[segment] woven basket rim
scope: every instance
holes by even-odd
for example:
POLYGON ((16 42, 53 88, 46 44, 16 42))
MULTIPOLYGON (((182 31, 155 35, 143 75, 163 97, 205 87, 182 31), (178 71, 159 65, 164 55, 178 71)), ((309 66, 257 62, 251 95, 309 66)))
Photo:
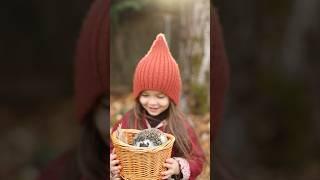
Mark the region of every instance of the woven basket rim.
MULTIPOLYGON (((153 147, 139 147, 128 144, 123 142, 117 138, 116 137, 115 133, 117 132, 115 130, 111 135, 111 139, 114 146, 117 145, 127 150, 132 151, 136 153, 140 152, 142 153, 147 152, 151 152, 156 153, 156 152, 170 148, 171 148, 175 140, 175 138, 172 134, 162 132, 168 137, 168 141, 165 143, 161 145, 153 147)), ((134 129, 121 129, 124 131, 134 133, 138 133, 142 130, 134 129)))

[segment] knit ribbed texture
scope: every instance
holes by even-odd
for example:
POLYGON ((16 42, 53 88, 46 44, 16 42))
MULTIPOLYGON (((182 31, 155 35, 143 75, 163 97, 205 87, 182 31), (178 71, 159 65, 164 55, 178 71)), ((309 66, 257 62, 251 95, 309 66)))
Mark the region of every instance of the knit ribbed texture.
POLYGON ((75 107, 76 119, 81 123, 88 119, 87 116, 92 112, 103 95, 109 94, 109 23, 109 0, 104 0, 102 1, 96 1, 92 5, 83 23, 79 38, 77 44, 75 59, 75 101, 76 109, 75 107))
POLYGON ((230 79, 230 72, 227 55, 224 46, 223 34, 222 27, 219 20, 218 14, 216 9, 210 9, 214 11, 211 14, 211 34, 210 39, 212 43, 210 49, 211 53, 210 54, 211 64, 210 62, 211 76, 210 80, 211 88, 213 93, 210 97, 211 104, 211 118, 213 121, 211 131, 214 138, 217 133, 217 129, 220 125, 220 122, 223 116, 224 108, 223 110, 226 92, 228 88, 230 79))
POLYGON ((180 95, 181 87, 181 80, 180 73, 178 65, 175 60, 172 56, 163 33, 158 34, 151 47, 147 54, 140 60, 137 66, 134 74, 133 87, 133 95, 136 99, 142 91, 147 90, 155 90, 160 91, 169 97, 176 105, 179 104, 180 95))

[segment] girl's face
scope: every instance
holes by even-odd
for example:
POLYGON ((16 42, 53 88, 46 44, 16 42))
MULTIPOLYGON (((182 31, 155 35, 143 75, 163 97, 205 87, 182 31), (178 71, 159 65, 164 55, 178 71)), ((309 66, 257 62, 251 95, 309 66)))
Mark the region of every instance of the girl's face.
POLYGON ((149 90, 145 90, 147 91, 143 91, 139 97, 139 101, 143 107, 150 115, 155 116, 156 116, 165 111, 169 106, 170 102, 169 97, 159 91, 149 90))

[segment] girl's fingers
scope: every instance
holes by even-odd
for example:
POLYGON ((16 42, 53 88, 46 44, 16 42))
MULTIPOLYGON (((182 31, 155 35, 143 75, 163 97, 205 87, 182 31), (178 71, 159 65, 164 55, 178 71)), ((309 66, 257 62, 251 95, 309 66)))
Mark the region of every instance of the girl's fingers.
POLYGON ((166 163, 165 162, 163 166, 169 169, 172 169, 173 168, 173 164, 166 163))
POLYGON ((111 172, 119 171, 121 168, 121 166, 114 166, 110 168, 111 170, 111 172))
POLYGON ((172 175, 165 175, 167 176, 163 176, 162 179, 167 179, 172 175))
POLYGON ((117 167, 111 167, 110 170, 112 173, 113 174, 117 174, 115 173, 117 169, 115 168, 117 167))
POLYGON ((119 163, 119 160, 112 160, 110 163, 111 166, 114 166, 119 163))
POLYGON ((112 158, 116 158, 118 156, 116 154, 112 153, 110 155, 110 160, 112 158))
MULTIPOLYGON (((118 176, 120 173, 120 171, 114 171, 116 172, 112 172, 112 174, 118 176)), ((114 177, 115 177, 115 176, 114 175, 114 177)))
POLYGON ((120 164, 119 166, 115 166, 116 171, 117 170, 120 170, 121 168, 120 164))
MULTIPOLYGON (((119 165, 118 165, 120 161, 115 158, 117 157, 116 154, 112 153, 111 155, 110 153, 110 169, 113 174, 118 174, 120 171, 121 166, 119 165)), ((113 151, 114 153, 114 148, 113 151)))
POLYGON ((113 161, 117 159, 117 158, 116 154, 110 154, 110 161, 113 161))
POLYGON ((114 176, 110 179, 115 180, 121 180, 120 175, 118 174, 117 174, 113 175, 114 176))
POLYGON ((110 155, 110 160, 112 160, 116 158, 117 157, 115 153, 115 149, 113 149, 111 154, 110 155))
POLYGON ((164 176, 168 175, 169 172, 167 171, 165 171, 160 173, 162 174, 160 175, 164 176))
POLYGON ((120 171, 118 170, 116 170, 111 173, 116 175, 120 173, 120 171))
POLYGON ((161 172, 161 175, 164 177, 161 179, 166 179, 167 178, 171 176, 172 174, 173 176, 173 171, 171 170, 166 170, 168 171, 161 172), (166 178, 165 178, 165 177, 166 177, 166 178))
POLYGON ((173 158, 168 158, 167 160, 166 158, 166 163, 172 164, 176 162, 173 158))

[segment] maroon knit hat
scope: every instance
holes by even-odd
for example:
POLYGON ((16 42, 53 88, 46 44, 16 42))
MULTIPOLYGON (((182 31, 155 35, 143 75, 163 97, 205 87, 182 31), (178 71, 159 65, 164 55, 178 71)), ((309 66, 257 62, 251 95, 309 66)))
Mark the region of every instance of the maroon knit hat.
POLYGON ((133 95, 136 99, 142 91, 147 90, 155 90, 160 91, 169 97, 175 104, 179 103, 181 87, 181 80, 180 73, 178 65, 175 60, 172 56, 165 38, 163 33, 158 34, 151 47, 147 54, 141 59, 136 67, 134 75, 133 86, 133 95))
POLYGON ((211 64, 211 79, 210 77, 212 94, 211 97, 211 101, 212 103, 211 108, 213 123, 213 136, 215 136, 218 127, 223 113, 223 103, 226 90, 229 83, 229 66, 228 66, 226 53, 224 47, 222 31, 221 26, 218 15, 216 9, 211 8, 212 12, 211 13, 211 24, 210 22, 211 30, 211 34, 210 38, 212 43, 210 52, 211 64))
POLYGON ((89 112, 91 112, 96 104, 98 99, 104 95, 109 94, 109 23, 109 15, 108 10, 109 4, 109 0, 96 0, 92 5, 83 24, 78 41, 75 60, 75 93, 76 117, 78 121, 83 122, 89 112))

